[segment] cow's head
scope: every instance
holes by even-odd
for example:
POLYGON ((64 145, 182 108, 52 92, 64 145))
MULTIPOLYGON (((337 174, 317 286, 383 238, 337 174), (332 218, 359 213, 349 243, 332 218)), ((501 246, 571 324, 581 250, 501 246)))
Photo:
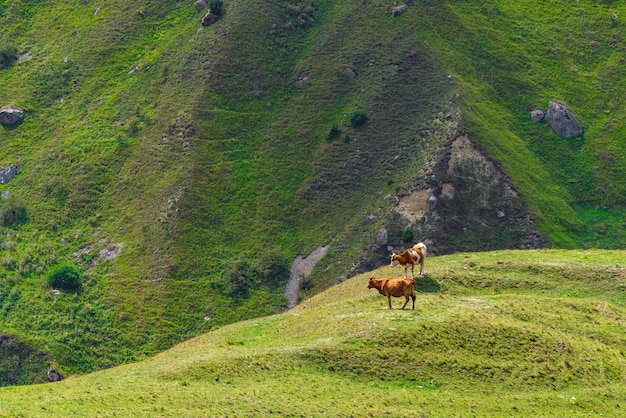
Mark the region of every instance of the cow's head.
POLYGON ((373 277, 372 277, 368 279, 368 284, 367 288, 369 289, 377 287, 375 281, 377 280, 373 277))
POLYGON ((392 267, 396 266, 399 262, 396 257, 396 254, 392 252, 391 259, 390 267, 392 267))

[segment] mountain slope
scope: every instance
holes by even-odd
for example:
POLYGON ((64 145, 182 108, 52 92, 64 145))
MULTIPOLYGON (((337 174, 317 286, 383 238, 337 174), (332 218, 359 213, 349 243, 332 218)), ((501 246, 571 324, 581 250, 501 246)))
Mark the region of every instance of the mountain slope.
MULTIPOLYGON (((183 343, 148 360, 46 385, 0 388, 0 416, 132 415, 137 416, 208 416, 223 415, 253 416, 273 414, 331 416, 355 415, 432 416, 478 415, 483 416, 615 415, 623 401, 625 364, 624 357, 624 254, 620 251, 567 251, 541 250, 459 254, 427 258, 427 275, 419 277, 416 310, 398 310, 401 299, 394 299, 395 310, 387 309, 385 297, 366 288, 368 275, 359 275, 308 300, 289 312, 225 326, 183 343)), ((369 273, 380 277, 395 273, 388 266, 369 273)))
MULTIPOLYGON (((0 333, 27 344, 65 374, 85 372, 144 358, 187 338, 228 323, 277 312, 287 307, 283 291, 291 260, 328 244, 328 253, 305 282, 305 298, 356 274, 388 262, 389 247, 404 248, 403 233, 427 242, 432 253, 541 246, 618 248, 624 244, 623 157, 620 126, 622 7, 616 3, 580 2, 575 10, 562 1, 550 6, 561 11, 530 18, 545 8, 544 2, 409 2, 406 12, 394 17, 387 2, 316 1, 226 2, 224 17, 204 28, 192 2, 170 1, 35 2, 0 0, 1 43, 14 47, 20 59, 0 71, 0 105, 13 104, 26 110, 24 122, 0 129, 0 166, 18 165, 18 176, 0 187, 11 199, 2 200, 2 210, 25 209, 25 223, 3 223, 0 256, 0 333), (555 97, 572 108, 585 127, 584 138, 562 140, 527 115, 555 97), (51 266, 73 263, 83 273, 81 291, 53 296, 45 280, 51 266), (439 207, 429 212, 425 199, 438 192, 439 207), (351 122, 356 114, 368 116, 362 125, 351 122), (456 152, 461 137, 470 151, 456 152), (443 184, 431 183, 433 173, 443 184)), ((43 371, 28 372, 36 382, 43 371)))

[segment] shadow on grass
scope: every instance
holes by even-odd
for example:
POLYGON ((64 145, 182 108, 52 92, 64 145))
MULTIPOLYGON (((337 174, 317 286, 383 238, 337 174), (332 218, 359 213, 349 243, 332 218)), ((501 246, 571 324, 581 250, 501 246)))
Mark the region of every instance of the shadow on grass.
POLYGON ((420 276, 415 278, 416 291, 423 293, 434 293, 440 291, 441 287, 439 283, 432 279, 429 275, 425 274, 426 275, 420 276))

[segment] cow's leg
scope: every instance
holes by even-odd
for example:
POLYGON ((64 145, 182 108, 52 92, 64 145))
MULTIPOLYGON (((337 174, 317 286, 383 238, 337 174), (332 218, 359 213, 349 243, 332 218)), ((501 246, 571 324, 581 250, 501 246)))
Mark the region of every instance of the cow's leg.
POLYGON ((389 309, 392 309, 391 298, 390 294, 387 294, 388 304, 389 309))
POLYGON ((416 297, 414 293, 412 296, 411 294, 412 302, 413 302, 412 304, 412 308, 414 311, 415 307, 415 303, 416 297))
POLYGON ((406 279, 408 274, 408 265, 406 265, 404 266, 405 270, 405 274, 404 278, 406 279))
POLYGON ((420 275, 424 275, 424 260, 423 258, 420 262, 420 275))
POLYGON ((410 297, 405 295, 405 304, 403 305, 401 309, 404 309, 408 303, 409 299, 409 298, 410 297))
POLYGON ((414 264, 411 264, 412 274, 412 278, 415 279, 414 270, 414 264))

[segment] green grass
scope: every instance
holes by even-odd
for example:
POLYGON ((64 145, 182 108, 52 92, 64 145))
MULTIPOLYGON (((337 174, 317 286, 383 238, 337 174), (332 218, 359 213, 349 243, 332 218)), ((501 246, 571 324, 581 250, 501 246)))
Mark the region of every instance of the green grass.
POLYGON ((474 137, 502 164, 520 192, 524 195, 542 229, 556 246, 576 247, 582 244, 614 247, 615 241, 596 240, 591 231, 622 212, 624 201, 624 153, 616 148, 623 133, 616 123, 621 112, 616 99, 624 88, 623 77, 619 76, 619 57, 623 51, 622 38, 621 6, 615 3, 582 2, 574 9, 558 3, 548 13, 543 2, 527 1, 523 2, 496 1, 451 3, 443 5, 424 4, 420 11, 428 16, 428 24, 419 25, 417 31, 462 86, 468 126, 474 137), (584 129, 584 138, 569 140, 560 139, 545 126, 531 121, 529 113, 533 108, 547 109, 548 102, 553 99, 561 100, 573 110, 584 129))
MULTIPOLYGON (((0 0, 1 35, 26 59, 0 69, 0 105, 12 104, 26 109, 26 119, 16 127, 0 127, 0 166, 19 164, 19 175, 0 188, 10 199, 26 208, 26 221, 7 224, 0 229, 0 331, 46 355, 47 363, 67 374, 78 374, 146 358, 180 341, 239 320, 281 312, 286 304, 280 285, 258 287, 242 299, 228 294, 228 273, 233 259, 257 260, 276 250, 288 261, 329 244, 327 255, 311 277, 308 298, 352 274, 353 262, 381 265, 387 251, 367 249, 382 227, 397 244, 408 222, 392 212, 392 198, 418 187, 446 153, 446 144, 460 132, 467 132, 505 170, 551 247, 623 248, 624 238, 624 161, 622 120, 624 7, 619 3, 556 2, 548 14, 544 2, 413 2, 403 15, 392 18, 388 2, 315 1, 227 2, 224 16, 214 25, 202 28, 194 5, 182 2, 72 1, 38 2, 0 0), (562 140, 527 116, 533 107, 545 108, 553 97, 567 103, 585 127, 584 139, 562 140), (44 278, 51 267, 73 262, 83 271, 81 292, 52 296, 44 278), (353 127, 349 117, 359 111, 367 112, 367 123, 353 127), (340 130, 342 140, 325 140, 334 125, 340 130), (100 251, 120 250, 114 261, 101 258, 100 251)), ((500 227, 496 234, 480 234, 482 249, 515 245, 518 231, 500 227)), ((476 231, 451 236, 455 248, 475 251, 476 231)), ((27 372, 34 382, 42 370, 27 372)), ((426 238, 436 241, 444 238, 435 232, 426 238)), ((424 231, 415 224, 416 238, 424 231)), ((476 225, 474 213, 465 218, 476 225)))
POLYGON ((70 377, 56 384, 0 388, 0 416, 127 416, 252 416, 276 414, 306 416, 467 416, 585 416, 594 415, 615 416, 623 405, 625 364, 623 349, 625 341, 622 319, 626 313, 625 252, 541 250, 469 253, 427 258, 426 275, 417 278, 418 296, 416 310, 398 310, 400 299, 394 299, 395 310, 387 310, 385 298, 366 287, 367 276, 396 276, 400 271, 385 267, 364 275, 359 275, 308 300, 289 312, 237 323, 216 329, 144 361, 78 377, 70 377))

